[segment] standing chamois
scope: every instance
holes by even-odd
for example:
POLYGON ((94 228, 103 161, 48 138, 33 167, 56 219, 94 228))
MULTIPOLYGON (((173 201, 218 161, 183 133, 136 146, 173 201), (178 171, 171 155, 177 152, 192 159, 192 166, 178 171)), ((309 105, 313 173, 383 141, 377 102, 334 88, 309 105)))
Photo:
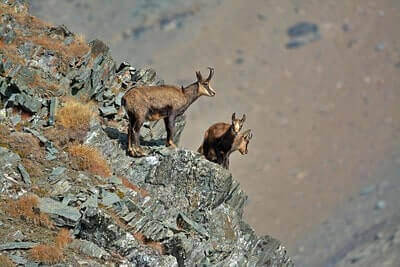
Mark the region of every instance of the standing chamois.
POLYGON ((132 88, 126 92, 122 99, 122 103, 129 118, 128 139, 128 153, 135 157, 138 157, 146 155, 139 142, 140 129, 145 121, 151 121, 164 119, 167 135, 166 146, 176 147, 172 140, 175 130, 175 121, 176 117, 183 114, 190 105, 202 95, 213 97, 216 93, 209 84, 214 74, 214 69, 209 67, 210 72, 208 78, 204 80, 199 70, 196 73, 197 81, 186 87, 179 88, 171 85, 151 86, 147 86, 132 88))
POLYGON ((237 150, 243 155, 247 154, 248 152, 248 144, 252 137, 253 136, 250 129, 244 132, 237 135, 234 140, 231 149, 224 155, 223 159, 222 164, 225 169, 229 169, 229 158, 231 154, 237 150))
POLYGON ((216 123, 209 127, 205 133, 202 145, 199 147, 198 152, 202 154, 209 160, 217 163, 222 164, 225 156, 231 149, 235 138, 241 130, 244 123, 246 119, 246 115, 243 115, 241 119, 237 118, 235 113, 232 113, 232 119, 231 124, 222 122, 216 123))

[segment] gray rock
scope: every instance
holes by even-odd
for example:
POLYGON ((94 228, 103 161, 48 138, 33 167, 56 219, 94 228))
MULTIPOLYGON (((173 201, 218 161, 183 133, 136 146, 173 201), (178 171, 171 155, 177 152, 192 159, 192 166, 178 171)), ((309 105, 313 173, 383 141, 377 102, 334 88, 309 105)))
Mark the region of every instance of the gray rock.
POLYGON ((41 211, 46 213, 50 215, 58 226, 70 226, 72 227, 76 225, 81 217, 81 215, 77 209, 63 204, 64 203, 48 198, 42 198, 39 202, 39 207, 41 211))
POLYGON ((110 254, 106 251, 100 247, 90 241, 84 240, 75 239, 71 244, 70 247, 73 248, 77 249, 84 254, 90 257, 92 257, 100 259, 106 259, 110 257, 110 254))
POLYGON ((81 207, 88 207, 97 208, 98 206, 98 200, 97 195, 91 195, 82 205, 81 207))
POLYGON ((37 131, 36 130, 25 127, 24 130, 25 132, 29 132, 30 133, 39 139, 40 142, 44 144, 47 152, 46 157, 46 159, 50 161, 56 159, 56 155, 58 152, 53 143, 50 141, 44 136, 37 131))
POLYGON ((376 188, 376 186, 374 185, 370 185, 365 187, 360 191, 360 195, 364 196, 369 194, 373 192, 376 188))
POLYGON ((121 92, 119 93, 118 93, 115 99, 115 105, 119 107, 121 106, 121 102, 122 98, 124 95, 125 94, 121 92))
POLYGON ((40 109, 42 107, 42 103, 35 98, 30 96, 26 94, 18 94, 16 95, 15 96, 15 100, 14 104, 16 104, 20 106, 25 110, 31 113, 37 113, 40 109))
POLYGON ((107 191, 103 191, 102 196, 102 204, 106 206, 110 206, 120 201, 120 199, 115 193, 111 193, 107 191))
POLYGON ((25 237, 21 231, 19 230, 18 230, 12 234, 11 237, 13 241, 16 241, 20 242, 24 240, 25 238, 25 237))
POLYGON ((48 124, 49 126, 53 126, 55 122, 55 115, 58 101, 56 97, 51 97, 50 101, 49 114, 48 124))
POLYGON ((20 122, 21 122, 21 117, 18 113, 17 115, 11 117, 10 120, 14 127, 15 126, 20 122))
POLYGON ((15 263, 18 264, 23 265, 27 264, 28 260, 27 260, 24 258, 20 256, 11 254, 7 256, 15 263))
POLYGON ((7 250, 27 249, 30 249, 37 245, 39 243, 31 242, 10 242, 6 243, 0 244, 0 251, 7 250))
POLYGON ((309 43, 320 39, 321 38, 318 25, 308 22, 300 22, 290 27, 287 31, 288 36, 290 37, 290 41, 286 44, 286 48, 291 49, 297 48, 309 43))
POLYGON ((12 152, 6 148, 0 146, 0 162, 3 164, 0 164, 0 171, 2 171, 4 173, 13 173, 13 169, 17 167, 17 165, 21 160, 21 158, 16 154, 12 152))
POLYGON ((51 184, 52 183, 56 182, 64 177, 65 177, 64 173, 66 170, 66 168, 64 167, 57 167, 55 168, 54 168, 48 178, 48 180, 51 184))
POLYGON ((377 210, 384 209, 386 206, 386 202, 383 200, 381 200, 377 202, 375 206, 375 209, 379 209, 377 210))
POLYGON ((50 193, 51 196, 57 196, 62 195, 69 191, 71 188, 72 187, 70 183, 66 180, 62 179, 63 180, 60 180, 52 186, 52 189, 50 193))
POLYGON ((30 176, 22 164, 18 164, 18 169, 21 174, 21 175, 23 179, 24 183, 30 185, 31 183, 30 176))
POLYGON ((40 142, 46 145, 49 141, 46 137, 42 135, 37 131, 36 130, 25 127, 24 130, 25 132, 29 132, 30 133, 39 139, 40 142))
POLYGON ((155 70, 151 69, 142 69, 138 70, 133 74, 132 79, 134 82, 134 84, 138 86, 143 85, 154 85, 157 83, 156 80, 156 74, 155 70))
POLYGON ((117 114, 118 111, 117 111, 115 107, 111 106, 107 106, 109 107, 99 107, 99 109, 101 113, 102 116, 106 117, 117 114))

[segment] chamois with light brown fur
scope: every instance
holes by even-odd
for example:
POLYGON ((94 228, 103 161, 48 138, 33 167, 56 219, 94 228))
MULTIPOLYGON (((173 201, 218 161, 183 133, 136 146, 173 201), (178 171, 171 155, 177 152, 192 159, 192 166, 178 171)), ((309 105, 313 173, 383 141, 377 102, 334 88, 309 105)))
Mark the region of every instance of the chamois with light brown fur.
POLYGON ((215 92, 209 84, 214 74, 214 69, 209 67, 210 72, 208 78, 204 80, 199 70, 196 73, 197 81, 185 87, 179 87, 171 85, 151 86, 147 86, 132 88, 126 92, 122 99, 122 104, 129 118, 128 139, 128 153, 135 157, 143 156, 147 154, 140 145, 139 140, 140 129, 145 121, 151 121, 164 119, 167 135, 166 146, 176 147, 172 139, 175 131, 175 121, 176 117, 183 114, 190 105, 202 95, 211 97, 215 95, 215 92))
POLYGON ((232 153, 238 150, 242 155, 244 155, 248 153, 248 145, 253 136, 250 129, 244 132, 237 135, 234 140, 231 149, 224 156, 222 161, 222 165, 224 168, 229 169, 229 158, 232 153))
POLYGON ((222 164, 224 156, 231 150, 235 138, 239 133, 242 128, 244 123, 246 119, 246 115, 244 114, 241 119, 237 118, 235 112, 232 115, 232 120, 230 124, 222 122, 216 123, 209 127, 205 133, 202 145, 199 147, 198 152, 202 154, 209 160, 217 163, 222 164))

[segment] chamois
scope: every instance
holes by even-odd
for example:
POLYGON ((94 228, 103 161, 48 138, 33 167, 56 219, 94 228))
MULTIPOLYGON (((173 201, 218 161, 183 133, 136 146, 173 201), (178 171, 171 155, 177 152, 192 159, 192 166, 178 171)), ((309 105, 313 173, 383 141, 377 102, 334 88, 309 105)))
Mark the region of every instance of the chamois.
POLYGON ((175 131, 175 121, 176 117, 183 114, 190 105, 202 95, 213 97, 216 93, 209 84, 214 74, 214 69, 209 66, 209 75, 207 79, 203 79, 200 70, 196 72, 197 81, 185 87, 180 88, 176 86, 170 85, 151 86, 135 87, 128 90, 122 98, 122 104, 129 118, 128 139, 128 153, 135 157, 143 156, 147 154, 140 145, 139 138, 140 129, 145 121, 151 121, 164 119, 165 126, 167 134, 166 146, 176 147, 172 139, 175 131))
POLYGON ((248 152, 248 144, 252 137, 251 129, 249 129, 244 132, 237 135, 234 140, 231 149, 224 156, 222 161, 222 165, 225 169, 229 169, 229 158, 231 154, 237 150, 243 155, 247 154, 248 152))
POLYGON ((197 151, 205 156, 208 160, 222 164, 221 163, 225 154, 231 149, 234 139, 241 130, 246 119, 246 115, 244 114, 241 119, 237 118, 235 113, 232 113, 232 119, 231 124, 222 122, 216 123, 209 127, 205 133, 202 145, 201 145, 197 151))

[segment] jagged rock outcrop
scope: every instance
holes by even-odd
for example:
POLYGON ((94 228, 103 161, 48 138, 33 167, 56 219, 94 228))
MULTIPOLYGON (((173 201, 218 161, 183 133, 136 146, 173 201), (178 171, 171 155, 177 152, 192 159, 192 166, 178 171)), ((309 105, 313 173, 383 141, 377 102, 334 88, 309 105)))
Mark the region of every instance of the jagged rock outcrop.
MULTIPOLYGON (((121 98, 125 90, 135 85, 162 83, 153 70, 136 69, 124 62, 117 68, 108 48, 103 42, 96 40, 86 45, 64 26, 53 27, 30 16, 24 1, 0 0, 2 23, 0 29, 0 94, 1 98, 0 129, 0 198, 6 200, 0 207, 0 248, 10 260, 23 265, 34 263, 27 250, 39 243, 49 243, 49 237, 56 227, 69 228, 75 239, 68 247, 62 262, 67 265, 86 264, 92 266, 100 265, 146 266, 293 266, 292 262, 280 242, 268 236, 258 237, 248 224, 243 221, 243 210, 247 197, 229 172, 195 152, 184 149, 170 149, 163 146, 166 135, 163 122, 147 124, 141 132, 142 142, 149 152, 147 157, 133 158, 126 155, 126 121, 120 113, 121 98), (108 177, 102 177, 91 170, 92 165, 81 165, 74 163, 73 155, 66 144, 58 144, 57 137, 49 136, 57 123, 57 110, 60 100, 66 96, 89 99, 96 102, 97 111, 79 145, 98 151, 103 157, 110 170, 108 177), (35 214, 47 214, 51 219, 53 225, 46 230, 34 220, 28 221, 25 216, 13 217, 7 211, 7 202, 26 194, 38 195, 38 203, 31 211, 35 214), (21 231, 23 238, 17 241, 9 233, 21 231), (77 47, 86 51, 74 51, 77 47)), ((185 125, 185 116, 177 119, 177 133, 174 139, 177 144, 185 125)), ((57 134, 62 135, 63 127, 57 134)))

